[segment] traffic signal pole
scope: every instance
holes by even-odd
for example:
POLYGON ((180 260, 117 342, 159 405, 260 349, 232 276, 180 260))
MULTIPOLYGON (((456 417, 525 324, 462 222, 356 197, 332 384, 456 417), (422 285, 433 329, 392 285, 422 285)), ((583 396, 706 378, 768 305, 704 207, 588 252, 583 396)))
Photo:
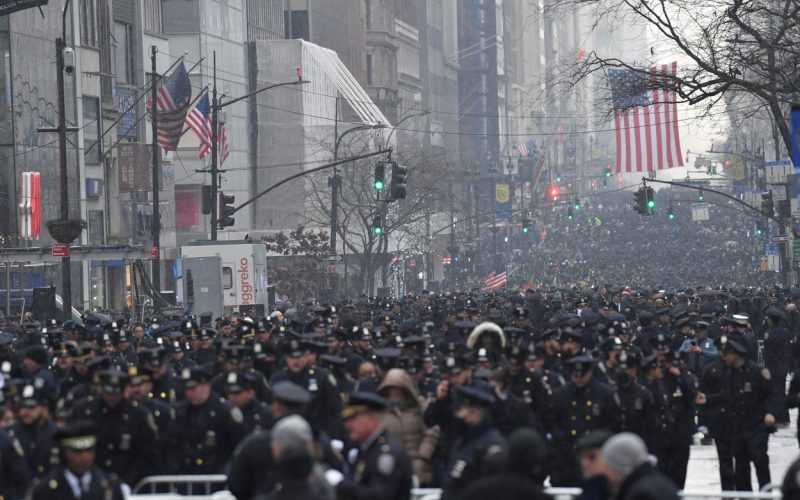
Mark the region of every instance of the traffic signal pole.
POLYGON ((216 241, 218 234, 218 202, 217 204, 219 185, 218 152, 218 127, 219 111, 216 80, 216 50, 213 53, 213 76, 212 99, 211 103, 212 109, 211 132, 211 163, 210 167, 211 183, 212 204, 210 218, 211 229, 210 234, 211 241, 216 241))

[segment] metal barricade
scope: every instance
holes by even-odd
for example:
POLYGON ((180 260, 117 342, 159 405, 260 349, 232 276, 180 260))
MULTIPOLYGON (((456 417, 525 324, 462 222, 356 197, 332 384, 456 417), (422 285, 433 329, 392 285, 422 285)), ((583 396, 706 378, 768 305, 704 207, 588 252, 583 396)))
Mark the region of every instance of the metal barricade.
POLYGON ((217 498, 221 500, 234 497, 228 492, 224 491, 228 475, 222 474, 208 475, 165 475, 149 476, 142 479, 132 490, 132 495, 148 495, 148 498, 161 498, 154 495, 168 495, 163 499, 174 498, 174 494, 183 495, 179 498, 185 498, 195 496, 199 498, 217 498))
MULTIPOLYGON (((781 500, 782 497, 780 489, 769 491, 750 492, 740 491, 688 490, 679 492, 679 496, 685 500, 741 499, 744 500, 781 500)), ((582 488, 550 487, 543 491, 556 500, 573 500, 579 497, 582 492, 582 488)), ((417 488, 412 490, 411 495, 411 500, 439 500, 441 496, 441 489, 435 488, 417 488)))

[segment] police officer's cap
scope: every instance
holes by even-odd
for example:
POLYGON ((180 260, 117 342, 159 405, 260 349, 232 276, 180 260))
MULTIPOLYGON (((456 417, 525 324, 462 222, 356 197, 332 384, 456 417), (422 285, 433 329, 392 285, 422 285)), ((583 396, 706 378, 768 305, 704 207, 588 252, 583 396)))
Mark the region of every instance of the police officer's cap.
POLYGON ((700 320, 701 321, 695 321, 693 324, 694 328, 698 330, 704 330, 708 328, 709 324, 708 322, 700 320))
POLYGON ((297 405, 306 404, 310 403, 311 399, 311 395, 306 389, 299 385, 287 380, 275 382, 272 388, 272 391, 274 399, 280 402, 297 405))
POLYGON ((731 322, 739 326, 745 326, 747 325, 749 321, 749 317, 748 315, 743 313, 738 313, 740 314, 734 314, 731 318, 731 322))
POLYGON ((739 341, 733 340, 728 337, 726 342, 722 343, 722 350, 726 352, 733 352, 743 356, 747 356, 747 349, 739 341))
POLYGON ((339 367, 346 366, 347 360, 343 357, 331 354, 324 354, 319 357, 321 364, 328 366, 335 367, 339 367))
POLYGON ((681 328, 686 325, 690 323, 690 318, 688 317, 683 317, 679 319, 674 323, 675 328, 681 328))
POLYGON ((375 393, 363 391, 355 391, 350 394, 347 405, 342 409, 342 419, 348 419, 364 413, 371 413, 383 411, 389 406, 389 401, 375 393))
POLYGON ((96 443, 95 426, 93 422, 89 421, 77 421, 68 424, 56 432, 55 439, 59 444, 62 449, 67 449, 79 451, 84 451, 94 448, 96 443))
POLYGON ((301 340, 297 338, 291 338, 285 345, 284 349, 287 356, 293 358, 299 358, 307 353, 307 349, 305 343, 301 340))
POLYGON ((113 369, 107 369, 96 372, 94 379, 95 383, 103 393, 112 394, 121 394, 128 382, 127 374, 119 370, 113 369))
POLYGON ((599 429, 601 430, 595 430, 579 438, 576 442, 575 447, 576 451, 579 451, 591 449, 600 449, 603 445, 613 434, 613 433, 607 430, 599 429))
POLYGON ((773 307, 771 307, 766 310, 766 315, 770 318, 772 318, 778 320, 782 318, 783 318, 784 314, 783 313, 780 309, 773 307))
POLYGON ((44 386, 45 384, 44 379, 38 378, 32 381, 29 381, 23 385, 19 391, 19 404, 28 407, 34 407, 47 404, 48 400, 48 396, 44 386))
POLYGON ((231 372, 226 375, 226 389, 228 393, 240 393, 240 392, 252 389, 255 385, 255 378, 252 374, 245 372, 239 373, 231 372))
POLYGON ((644 358, 641 363, 642 370, 648 370, 658 366, 658 357, 655 355, 651 355, 644 358))
POLYGON ((566 364, 570 367, 573 372, 586 373, 592 369, 594 361, 589 355, 584 354, 582 355, 575 356, 566 361, 566 364))
POLYGON ((552 338, 556 340, 560 340, 560 331, 555 328, 551 328, 544 331, 541 337, 542 341, 552 338))
POLYGON ((562 333, 562 341, 566 342, 570 341, 580 343, 583 341, 583 332, 576 330, 571 331, 566 331, 562 333))
POLYGON ((456 405, 459 406, 489 408, 495 404, 495 397, 488 388, 484 388, 479 386, 458 386, 455 391, 456 399, 456 405))
POLYGON ((181 380, 185 389, 191 389, 197 387, 198 385, 210 382, 211 378, 211 374, 205 368, 199 367, 194 367, 192 368, 184 368, 181 372, 181 380))
POLYGON ((130 366, 128 369, 129 384, 132 386, 138 386, 152 379, 152 372, 146 368, 135 366, 130 366))

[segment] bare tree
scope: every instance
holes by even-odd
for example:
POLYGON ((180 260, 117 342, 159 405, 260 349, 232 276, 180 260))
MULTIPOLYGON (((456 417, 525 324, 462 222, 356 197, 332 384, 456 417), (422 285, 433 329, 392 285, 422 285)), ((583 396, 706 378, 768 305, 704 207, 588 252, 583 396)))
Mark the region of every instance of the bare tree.
POLYGON ((800 59, 798 44, 800 40, 800 3, 796 0, 609 0, 601 2, 584 2, 580 0, 555 1, 555 7, 590 8, 595 21, 592 32, 609 25, 621 30, 644 24, 655 36, 644 58, 636 61, 626 60, 598 50, 589 52, 579 63, 572 65, 562 74, 574 84, 607 68, 623 68, 639 73, 650 88, 674 91, 681 102, 704 105, 706 111, 724 98, 740 93, 750 96, 768 111, 787 150, 791 144, 790 131, 785 117, 787 106, 798 99, 798 83, 796 72, 800 59), (650 68, 669 61, 664 58, 681 59, 681 64, 677 75, 655 78, 650 68))

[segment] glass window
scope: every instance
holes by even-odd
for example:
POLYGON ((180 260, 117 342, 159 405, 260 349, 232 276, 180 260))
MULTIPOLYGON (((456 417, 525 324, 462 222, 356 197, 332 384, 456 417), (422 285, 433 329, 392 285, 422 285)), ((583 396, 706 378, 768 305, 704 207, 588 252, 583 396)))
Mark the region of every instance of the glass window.
POLYGON ((143 0, 143 29, 147 32, 160 34, 163 31, 162 20, 161 0, 143 0))
POLYGON ((130 25, 123 23, 115 22, 114 27, 114 39, 115 43, 113 48, 114 64, 114 75, 118 83, 130 83, 132 74, 131 63, 132 59, 130 39, 130 25))
POLYGON ((97 21, 96 0, 80 0, 80 23, 81 41, 84 46, 97 47, 97 21))
POLYGON ((229 267, 222 267, 222 283, 223 289, 227 290, 233 288, 233 269, 229 267))
POLYGON ((84 127, 83 131, 84 135, 84 150, 85 162, 91 164, 99 164, 102 160, 102 145, 99 140, 100 136, 99 98, 83 96, 82 100, 84 127))
POLYGON ((194 33, 200 31, 200 18, 198 0, 162 0, 163 31, 166 33, 194 33))

